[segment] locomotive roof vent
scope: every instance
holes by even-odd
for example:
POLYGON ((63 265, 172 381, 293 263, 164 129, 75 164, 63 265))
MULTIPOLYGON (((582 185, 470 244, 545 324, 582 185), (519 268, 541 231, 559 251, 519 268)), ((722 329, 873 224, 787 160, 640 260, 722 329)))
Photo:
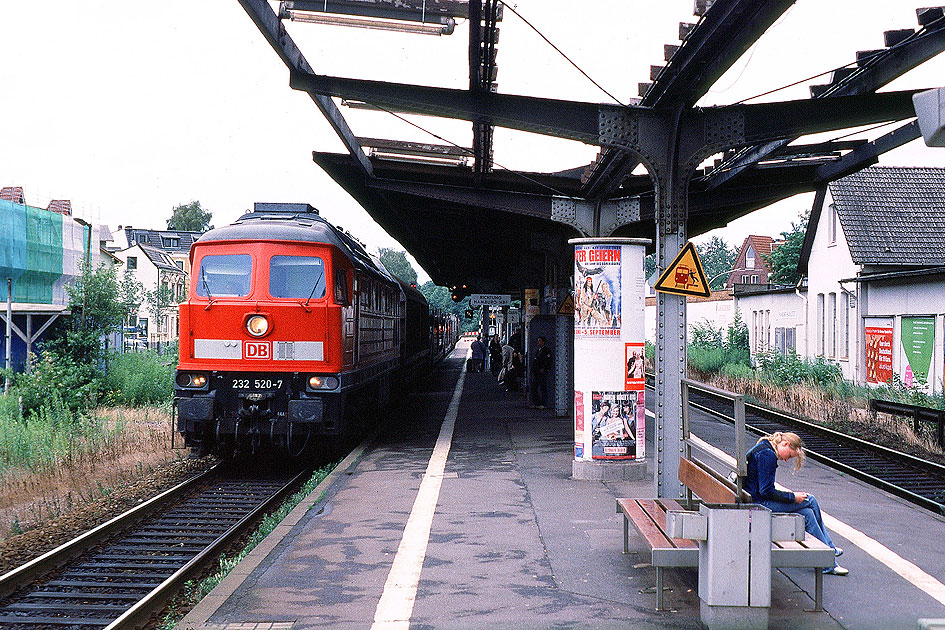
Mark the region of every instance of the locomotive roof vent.
POLYGON ((319 215, 319 210, 307 203, 284 203, 256 202, 254 205, 254 213, 269 213, 292 214, 301 214, 301 215, 313 213, 319 215))

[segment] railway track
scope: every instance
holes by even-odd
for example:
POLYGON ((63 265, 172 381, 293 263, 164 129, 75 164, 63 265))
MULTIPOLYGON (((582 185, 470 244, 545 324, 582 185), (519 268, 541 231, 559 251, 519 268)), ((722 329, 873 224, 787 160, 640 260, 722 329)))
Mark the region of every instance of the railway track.
POLYGON ((217 467, 182 484, 34 560, 0 577, 0 627, 9 630, 28 630, 66 628, 70 630, 135 628, 143 626, 178 591, 185 581, 196 576, 240 535, 281 501, 312 473, 307 471, 290 478, 266 479, 223 477, 217 467))
MULTIPOLYGON (((814 459, 939 514, 945 514, 945 466, 890 449, 813 424, 785 413, 745 403, 746 428, 759 434, 769 434, 781 430, 795 431, 803 438, 808 455, 814 459)), ((730 422, 734 422, 731 401, 693 387, 690 391, 690 406, 706 412, 730 422)))

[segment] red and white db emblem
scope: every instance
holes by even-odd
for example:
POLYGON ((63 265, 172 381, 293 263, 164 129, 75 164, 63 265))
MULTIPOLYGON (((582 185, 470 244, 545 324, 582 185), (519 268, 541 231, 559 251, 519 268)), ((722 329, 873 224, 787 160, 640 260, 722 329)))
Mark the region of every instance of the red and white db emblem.
POLYGON ((243 360, 269 360, 272 358, 271 343, 268 341, 243 341, 243 360))

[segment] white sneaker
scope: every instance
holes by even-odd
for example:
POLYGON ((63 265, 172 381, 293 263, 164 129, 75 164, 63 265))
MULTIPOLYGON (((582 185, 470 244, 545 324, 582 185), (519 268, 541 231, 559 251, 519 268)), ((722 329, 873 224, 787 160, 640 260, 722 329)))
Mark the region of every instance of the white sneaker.
POLYGON ((849 574, 849 570, 841 566, 837 565, 835 567, 829 568, 823 570, 823 574, 830 574, 840 576, 844 576, 849 574))

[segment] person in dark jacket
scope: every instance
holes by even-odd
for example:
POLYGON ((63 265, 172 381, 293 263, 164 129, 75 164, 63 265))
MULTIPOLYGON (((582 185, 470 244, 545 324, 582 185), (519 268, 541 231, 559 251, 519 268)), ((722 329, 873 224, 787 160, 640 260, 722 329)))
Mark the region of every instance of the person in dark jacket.
MULTIPOLYGON (((819 505, 814 495, 804 492, 795 492, 777 489, 775 485, 775 478, 778 461, 789 461, 796 458, 794 466, 795 471, 801 467, 805 458, 803 442, 799 436, 792 432, 777 432, 772 435, 762 437, 747 453, 747 474, 744 489, 751 494, 753 501, 775 512, 784 513, 798 513, 804 516, 806 531, 832 548, 837 558, 844 552, 833 543, 824 525, 819 505)), ((833 568, 824 569, 824 573, 839 575, 846 575, 848 570, 836 564, 833 568)))
POLYGON ((547 390, 548 376, 553 366, 553 357, 550 348, 547 347, 546 340, 543 336, 537 336, 537 346, 532 370, 533 392, 533 402, 535 407, 539 409, 544 409, 547 403, 547 390))
POLYGON ((500 342, 498 334, 494 334, 489 343, 489 361, 490 371, 493 376, 497 376, 502 366, 502 345, 500 342))
POLYGON ((472 362, 470 371, 475 372, 482 372, 486 354, 486 348, 478 335, 471 345, 471 358, 472 362))

